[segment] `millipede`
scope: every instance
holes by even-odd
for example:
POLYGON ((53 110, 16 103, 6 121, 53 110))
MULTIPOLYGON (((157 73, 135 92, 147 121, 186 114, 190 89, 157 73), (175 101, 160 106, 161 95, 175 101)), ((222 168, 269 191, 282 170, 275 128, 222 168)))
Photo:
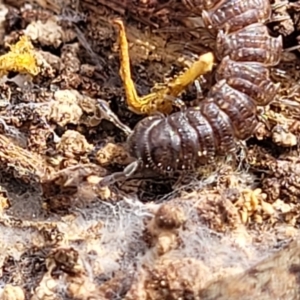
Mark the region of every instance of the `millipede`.
POLYGON ((190 171, 212 162, 216 156, 223 156, 227 154, 236 152, 239 142, 249 139, 257 126, 257 106, 266 106, 273 100, 279 88, 279 84, 272 81, 269 72, 269 68, 279 63, 282 51, 282 36, 273 37, 265 24, 271 16, 271 5, 268 0, 182 0, 184 5, 189 9, 201 14, 205 27, 216 35, 215 55, 220 62, 215 75, 216 82, 206 96, 197 106, 188 108, 183 105, 179 111, 167 115, 161 114, 156 114, 145 117, 136 125, 128 137, 127 142, 130 153, 135 160, 122 171, 108 176, 102 180, 101 185, 105 185, 132 176, 139 168, 148 169, 160 175, 170 176, 177 172, 190 171))

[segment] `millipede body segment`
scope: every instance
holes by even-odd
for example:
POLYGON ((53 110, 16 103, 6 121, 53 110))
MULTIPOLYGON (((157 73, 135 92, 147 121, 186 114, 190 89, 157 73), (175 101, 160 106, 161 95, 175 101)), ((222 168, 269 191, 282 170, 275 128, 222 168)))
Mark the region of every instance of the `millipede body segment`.
POLYGON ((128 143, 131 155, 137 160, 126 168, 123 172, 114 174, 104 179, 104 183, 113 182, 123 176, 128 177, 140 166, 150 169, 159 174, 170 175, 175 172, 195 169, 204 164, 210 163, 217 155, 223 155, 237 151, 237 141, 248 139, 252 135, 257 123, 256 117, 257 111, 257 106, 266 106, 273 100, 280 85, 272 82, 269 76, 268 67, 277 65, 280 59, 282 48, 282 37, 272 37, 264 23, 270 18, 271 8, 268 0, 182 0, 189 9, 201 13, 207 29, 216 34, 216 55, 220 62, 216 74, 216 83, 211 89, 206 98, 196 107, 186 108, 167 116, 161 115, 148 116, 138 123, 128 138, 128 143))

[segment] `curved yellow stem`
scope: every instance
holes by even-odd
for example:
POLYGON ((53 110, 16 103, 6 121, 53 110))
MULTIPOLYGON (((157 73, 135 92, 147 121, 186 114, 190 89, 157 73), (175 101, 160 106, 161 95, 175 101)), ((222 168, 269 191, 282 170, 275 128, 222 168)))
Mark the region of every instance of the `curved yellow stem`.
POLYGON ((187 70, 165 86, 154 92, 141 97, 138 96, 131 76, 129 52, 127 39, 124 24, 120 19, 116 19, 112 22, 119 27, 120 58, 120 75, 124 85, 127 104, 132 111, 138 114, 151 114, 158 111, 167 114, 171 112, 174 102, 164 96, 169 95, 175 97, 179 95, 192 83, 198 78, 212 70, 214 62, 214 57, 212 52, 201 55, 198 60, 193 63, 187 70))

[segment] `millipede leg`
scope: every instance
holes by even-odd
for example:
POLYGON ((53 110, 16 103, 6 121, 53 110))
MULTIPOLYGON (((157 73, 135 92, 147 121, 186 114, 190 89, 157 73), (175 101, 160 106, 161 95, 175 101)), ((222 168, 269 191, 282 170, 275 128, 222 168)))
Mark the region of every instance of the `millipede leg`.
POLYGON ((239 162, 237 169, 239 171, 243 169, 243 165, 245 165, 249 167, 248 153, 248 149, 246 144, 245 141, 239 141, 238 144, 240 148, 239 162))
POLYGON ((139 161, 135 161, 130 164, 121 172, 117 172, 110 175, 106 176, 98 183, 98 187, 103 187, 111 185, 115 183, 115 182, 124 181, 129 178, 134 174, 135 174, 140 167, 140 163, 139 161))
POLYGON ((168 101, 165 96, 168 95, 176 97, 181 93, 192 83, 199 77, 212 70, 214 62, 214 55, 210 52, 200 56, 198 60, 192 64, 190 68, 165 86, 156 91, 145 96, 139 97, 136 90, 131 76, 129 55, 127 38, 123 22, 116 18, 113 22, 119 29, 120 53, 121 66, 120 69, 120 75, 124 84, 126 98, 129 109, 138 114, 151 114, 157 111, 165 113, 171 113, 173 101, 168 101))
POLYGON ((179 98, 169 95, 165 95, 165 97, 164 97, 166 100, 171 102, 173 106, 179 107, 181 111, 187 110, 185 109, 187 108, 185 103, 184 102, 184 101, 179 98))
POLYGON ((98 106, 101 112, 101 117, 111 122, 116 126, 126 133, 128 135, 132 133, 132 131, 129 127, 122 123, 119 119, 113 112, 109 107, 108 103, 106 101, 99 99, 97 99, 98 105, 100 106, 98 106))

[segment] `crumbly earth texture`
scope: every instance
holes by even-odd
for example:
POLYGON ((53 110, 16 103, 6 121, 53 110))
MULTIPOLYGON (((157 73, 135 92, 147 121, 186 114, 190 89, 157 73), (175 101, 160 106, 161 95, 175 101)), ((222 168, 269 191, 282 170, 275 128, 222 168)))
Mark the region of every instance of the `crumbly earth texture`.
MULTIPOLYGON (((214 49, 214 38, 202 29, 195 29, 200 24, 197 15, 187 11, 180 1, 168 0, 63 0, 7 0, 0 4, 0 96, 0 297, 4 300, 89 300, 234 299, 299 299, 300 251, 299 234, 300 212, 300 161, 299 157, 300 123, 300 60, 298 50, 283 52, 281 64, 271 70, 272 78, 281 84, 280 92, 272 104, 260 111, 260 125, 237 157, 220 159, 216 165, 203 168, 197 177, 187 178, 180 184, 164 179, 138 178, 103 188, 96 184, 106 175, 121 170, 132 161, 126 149, 126 134, 102 115, 99 101, 104 100, 123 123, 131 128, 144 117, 128 110, 119 70, 119 47, 116 29, 110 21, 117 16, 123 18, 128 36, 133 79, 139 95, 146 95, 155 87, 166 84, 181 73, 201 54, 214 49), (17 44, 21 36, 26 36, 22 41, 26 48, 19 56, 19 65, 14 61, 15 54, 9 46, 17 44)), ((296 2, 282 2, 276 0, 273 4, 274 12, 269 26, 275 35, 283 35, 285 49, 298 46, 300 7, 296 2)), ((195 105, 196 87, 192 84, 180 97, 189 105, 195 105)), ((213 74, 206 74, 200 81, 204 97, 213 83, 213 74)))

